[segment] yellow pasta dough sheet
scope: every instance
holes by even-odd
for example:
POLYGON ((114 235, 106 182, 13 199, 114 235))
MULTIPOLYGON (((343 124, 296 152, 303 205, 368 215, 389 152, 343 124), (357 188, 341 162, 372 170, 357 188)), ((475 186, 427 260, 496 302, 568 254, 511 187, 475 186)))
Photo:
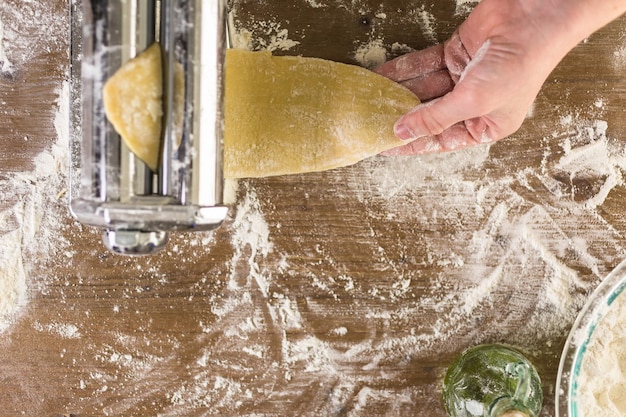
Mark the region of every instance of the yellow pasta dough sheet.
POLYGON ((226 178, 259 177, 321 171, 349 165, 404 143, 393 135, 393 126, 397 119, 420 103, 417 97, 403 86, 361 67, 314 58, 285 56, 276 58, 268 52, 253 52, 238 50, 228 50, 226 62, 226 86, 224 167, 226 178))
MULTIPOLYGON (((226 178, 261 177, 321 171, 349 165, 404 143, 392 134, 395 120, 420 103, 417 97, 403 86, 361 67, 314 58, 294 57, 274 57, 268 52, 254 52, 228 49, 226 57, 225 94, 224 174, 226 178)), ((160 154, 163 106, 162 101, 162 67, 160 46, 156 43, 122 67, 106 83, 103 91, 105 110, 108 118, 129 148, 155 172, 158 168, 160 154)), ((182 122, 182 105, 184 97, 184 78, 182 69, 175 67, 175 130, 180 137, 182 122)))
MULTIPOLYGON (((161 149, 163 120, 163 97, 162 56, 160 44, 155 42, 143 52, 123 65, 113 76, 108 79, 103 89, 103 103, 107 117, 128 148, 153 171, 157 171, 159 166, 161 149)), ((177 145, 179 145, 182 137, 184 110, 185 86, 184 71, 180 63, 175 63, 174 68, 173 127, 172 131, 177 145)))
POLYGON ((106 83, 103 90, 103 102, 107 118, 132 152, 154 171, 158 169, 161 138, 163 109, 162 98, 162 56, 160 47, 158 43, 154 43, 142 53, 122 66, 106 83))

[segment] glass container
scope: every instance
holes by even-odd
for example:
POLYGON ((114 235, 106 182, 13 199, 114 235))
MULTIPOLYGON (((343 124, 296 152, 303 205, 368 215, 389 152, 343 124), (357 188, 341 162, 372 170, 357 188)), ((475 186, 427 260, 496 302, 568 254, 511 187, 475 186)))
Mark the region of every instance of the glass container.
POLYGON ((509 347, 501 345, 480 345, 464 351, 449 367, 445 377, 443 394, 445 406, 449 416, 454 417, 537 417, 540 411, 543 398, 541 382, 535 367, 518 351, 509 347))

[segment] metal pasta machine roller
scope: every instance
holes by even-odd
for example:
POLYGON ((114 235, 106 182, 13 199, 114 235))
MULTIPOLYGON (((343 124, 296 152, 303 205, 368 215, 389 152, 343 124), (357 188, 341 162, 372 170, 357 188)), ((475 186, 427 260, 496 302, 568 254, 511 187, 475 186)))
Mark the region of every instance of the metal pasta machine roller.
POLYGON ((213 230, 226 219, 227 209, 223 203, 222 149, 223 145, 223 72, 226 43, 225 4, 223 0, 76 0, 71 2, 71 66, 70 212, 83 224, 102 228, 104 244, 115 253, 132 255, 151 254, 164 247, 171 231, 213 230), (103 86, 119 68, 155 43, 161 48, 162 73, 162 113, 157 167, 150 168, 129 149, 108 119, 103 107, 103 86), (174 128, 174 97, 183 93, 181 129, 174 128), (184 78, 182 91, 174 92, 177 67, 184 78))

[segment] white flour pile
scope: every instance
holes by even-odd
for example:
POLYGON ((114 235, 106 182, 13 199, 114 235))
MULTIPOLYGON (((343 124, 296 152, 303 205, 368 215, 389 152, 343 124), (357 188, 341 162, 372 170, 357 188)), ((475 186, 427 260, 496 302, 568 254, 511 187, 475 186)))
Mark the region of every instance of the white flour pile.
POLYGON ((623 292, 611 305, 607 312, 595 329, 584 353, 580 374, 576 380, 578 388, 577 402, 578 408, 578 417, 614 417, 626 415, 626 296, 623 292))

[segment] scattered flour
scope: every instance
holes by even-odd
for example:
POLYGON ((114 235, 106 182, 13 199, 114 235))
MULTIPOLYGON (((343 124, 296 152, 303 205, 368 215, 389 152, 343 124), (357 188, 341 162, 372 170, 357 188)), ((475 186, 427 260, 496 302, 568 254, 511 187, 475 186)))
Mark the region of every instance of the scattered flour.
MULTIPOLYGON (((230 269, 230 289, 237 288, 240 284, 237 279, 247 276, 253 279, 264 298, 268 296, 268 284, 266 274, 260 270, 257 262, 258 258, 265 259, 272 250, 273 246, 269 239, 269 227, 260 210, 260 202, 254 190, 247 190, 243 200, 238 204, 233 225, 232 244, 235 251, 230 269), (243 260, 246 273, 242 274, 241 264, 243 260)), ((250 283, 246 282, 246 286, 250 283)))
POLYGON ((436 22, 436 18, 431 12, 427 10, 425 6, 422 6, 413 13, 415 19, 419 25, 426 40, 432 43, 437 43, 436 22))
POLYGON ((281 23, 268 21, 258 21, 251 27, 239 29, 235 23, 236 15, 234 11, 229 14, 229 36, 232 47, 236 49, 253 50, 266 50, 272 52, 290 50, 301 43, 290 39, 288 29, 282 27, 281 23))
MULTIPOLYGON (((390 52, 394 57, 404 53, 411 52, 413 49, 407 45, 395 42, 390 46, 386 44, 383 38, 378 35, 376 30, 373 30, 367 43, 359 44, 354 54, 353 59, 361 66, 371 69, 384 63, 389 57, 390 52)), ((411 9, 407 14, 406 19, 417 22, 425 39, 433 44, 437 42, 437 36, 436 17, 423 5, 415 9, 411 9)), ((386 12, 379 12, 374 15, 379 19, 383 20, 387 18, 386 12)))
POLYGON ((614 51, 613 56, 614 57, 613 62, 614 68, 619 71, 624 71, 625 68, 626 70, 626 45, 621 45, 614 51))
POLYGON ((44 324, 37 322, 33 324, 34 329, 40 332, 43 332, 51 334, 55 334, 65 339, 77 339, 81 337, 80 331, 77 326, 73 324, 53 322, 54 323, 44 324))
POLYGON ((29 276, 30 270, 43 255, 53 252, 55 245, 59 244, 59 238, 55 236, 59 229, 59 222, 56 215, 46 215, 51 201, 60 198, 65 185, 68 153, 68 143, 69 133, 67 123, 69 112, 69 87, 65 83, 61 89, 58 103, 59 109, 55 121, 58 137, 53 146, 36 157, 34 163, 35 167, 33 171, 14 174, 5 180, 0 180, 0 194, 3 200, 19 201, 12 206, 0 212, 0 300, 0 332, 6 330, 15 320, 27 300, 29 276))
MULTIPOLYGON (((26 271, 25 273, 22 257, 22 233, 20 229, 16 229, 2 234, 2 246, 0 246, 0 331, 6 330, 14 319, 20 307, 24 305, 26 300, 26 271)), ((0 228, 5 229, 7 224, 0 221, 0 228)), ((3 212, 3 218, 8 212, 3 212)))
POLYGON ((320 2, 316 0, 305 0, 309 7, 316 8, 323 8, 328 7, 327 5, 320 2))
MULTIPOLYGON (((380 211, 388 221, 390 217, 400 222, 416 220, 402 217, 411 214, 407 207, 415 207, 419 227, 428 230, 430 224, 439 222, 438 216, 449 211, 450 206, 460 208, 448 219, 456 230, 455 239, 440 248, 433 241, 429 245, 430 256, 444 265, 452 266, 447 273, 446 281, 457 275, 460 284, 440 301, 442 310, 448 301, 455 299, 459 306, 441 314, 448 319, 437 324, 437 336, 454 334, 458 326, 463 326, 461 317, 477 316, 485 306, 490 306, 499 291, 522 292, 515 271, 532 271, 546 278, 532 307, 512 304, 514 310, 529 312, 530 316, 518 335, 520 344, 530 347, 530 340, 548 340, 551 335, 566 331, 585 299, 583 294, 593 288, 594 282, 581 282, 576 271, 562 260, 563 254, 570 251, 599 278, 604 275, 600 265, 611 259, 611 254, 594 251, 588 240, 583 240, 568 230, 569 226, 556 223, 555 219, 567 212, 585 222, 605 222, 597 213, 611 191, 624 185, 623 173, 626 167, 623 145, 606 137, 607 123, 601 120, 583 121, 564 116, 563 124, 554 134, 561 138, 562 154, 558 157, 546 152, 541 171, 523 170, 509 176, 468 178, 468 173, 478 171, 488 159, 490 147, 479 147, 452 154, 430 155, 418 158, 403 157, 387 160, 375 158, 363 163, 372 182, 360 180, 351 184, 366 204, 373 206, 383 201, 380 211), (553 201, 534 203, 532 195, 538 187, 546 187, 554 197, 553 201), (419 200, 413 197, 418 190, 434 193, 430 206, 419 205, 419 200), (573 184, 589 180, 599 184, 592 192, 584 193, 573 184), (483 225, 465 235, 462 230, 473 221, 483 225), (427 191, 427 184, 435 180, 440 188, 437 192, 427 191), (463 247, 469 245, 470 253, 460 259, 457 254, 466 252, 463 247), (565 183, 554 178, 567 178, 565 183)), ((618 257, 625 254, 617 238, 611 242, 618 257)), ((603 237, 590 235, 590 241, 603 237)))
POLYGON ((398 42, 396 42, 392 44, 391 48, 391 52, 396 56, 403 54, 405 54, 413 51, 414 49, 409 46, 405 44, 402 44, 398 42))
POLYGON ((13 70, 13 65, 8 58, 5 51, 4 46, 4 25, 2 20, 0 17, 0 73, 11 73, 13 70))
POLYGON ((0 68, 5 69, 12 73, 32 61, 33 57, 55 51, 60 37, 67 39, 67 30, 65 19, 59 19, 55 13, 51 11, 52 5, 34 1, 21 1, 19 2, 3 2, 0 12, 0 19, 2 23, 0 27, 0 68))
POLYGON ((455 15, 460 16, 464 16, 469 14, 480 1, 481 0, 456 0, 456 4, 455 15))
POLYGON ((383 64, 387 59, 387 50, 382 39, 374 39, 367 44, 359 46, 353 58, 362 66, 371 69, 383 64))

